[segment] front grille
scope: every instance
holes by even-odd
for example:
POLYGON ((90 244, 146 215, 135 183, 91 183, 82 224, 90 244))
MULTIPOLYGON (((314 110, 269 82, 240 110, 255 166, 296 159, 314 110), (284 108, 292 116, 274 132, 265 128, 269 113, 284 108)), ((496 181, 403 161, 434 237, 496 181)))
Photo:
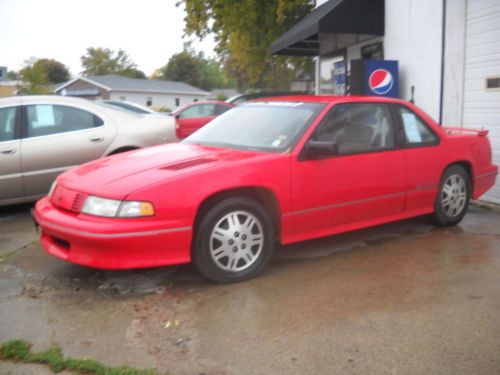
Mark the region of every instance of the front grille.
POLYGON ((62 209, 73 212, 77 213, 81 211, 82 207, 85 202, 87 195, 83 194, 67 188, 61 185, 57 185, 52 194, 50 198, 52 204, 62 209))
POLYGON ((84 203, 85 203, 86 199, 86 195, 79 193, 78 192, 73 200, 73 203, 71 207, 71 211, 78 212, 80 212, 84 203))

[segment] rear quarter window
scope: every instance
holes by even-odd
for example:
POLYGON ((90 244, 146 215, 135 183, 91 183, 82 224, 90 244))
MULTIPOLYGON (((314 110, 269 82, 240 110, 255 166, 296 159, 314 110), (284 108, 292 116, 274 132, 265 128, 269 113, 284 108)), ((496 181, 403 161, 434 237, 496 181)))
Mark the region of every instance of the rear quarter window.
POLYGON ((410 147, 415 146, 434 145, 438 143, 439 139, 430 127, 415 113, 409 109, 403 106, 398 106, 396 110, 401 122, 405 145, 410 147))

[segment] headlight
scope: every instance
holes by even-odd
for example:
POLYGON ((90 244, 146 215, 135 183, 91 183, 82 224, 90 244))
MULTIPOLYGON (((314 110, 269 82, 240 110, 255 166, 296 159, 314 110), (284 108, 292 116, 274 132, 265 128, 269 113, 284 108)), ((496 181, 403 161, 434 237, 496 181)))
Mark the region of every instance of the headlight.
POLYGON ((153 216, 155 212, 152 204, 148 202, 132 201, 122 201, 103 198, 93 196, 89 196, 86 201, 82 209, 82 212, 87 214, 106 217, 122 217, 126 218, 139 217, 153 216))
POLYGON ((130 201, 123 201, 123 202, 119 210, 118 217, 136 217, 153 216, 155 212, 152 204, 148 202, 130 201))
POLYGON ((82 209, 82 212, 92 215, 98 216, 111 217, 115 217, 117 213, 121 203, 121 201, 102 198, 94 196, 89 196, 86 200, 84 205, 82 209))

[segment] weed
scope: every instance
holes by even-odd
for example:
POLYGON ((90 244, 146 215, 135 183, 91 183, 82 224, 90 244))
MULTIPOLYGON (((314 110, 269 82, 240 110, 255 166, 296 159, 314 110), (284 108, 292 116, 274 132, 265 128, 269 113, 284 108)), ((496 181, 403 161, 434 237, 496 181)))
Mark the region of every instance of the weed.
POLYGON ((54 373, 58 373, 64 370, 70 371, 76 374, 87 375, 157 375, 158 373, 154 370, 144 370, 136 369, 124 366, 118 367, 109 367, 97 361, 90 359, 65 358, 61 350, 58 346, 53 346, 45 351, 35 353, 31 351, 31 344, 22 340, 13 340, 0 345, 0 359, 26 363, 37 363, 47 365, 54 373))

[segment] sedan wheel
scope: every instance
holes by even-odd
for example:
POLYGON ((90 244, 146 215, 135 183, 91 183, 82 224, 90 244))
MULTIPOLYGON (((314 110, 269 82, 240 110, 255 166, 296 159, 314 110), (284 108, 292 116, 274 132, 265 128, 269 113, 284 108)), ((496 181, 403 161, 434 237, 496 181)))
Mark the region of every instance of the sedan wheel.
POLYGON ((441 193, 441 203, 446 214, 450 217, 455 217, 459 215, 463 210, 466 204, 467 198, 467 192, 466 183, 463 177, 457 173, 453 175, 449 176, 443 185, 441 193))
POLYGON ((232 211, 223 217, 214 227, 211 234, 210 243, 210 253, 214 262, 222 269, 231 272, 239 272, 246 269, 256 262, 263 248, 264 242, 264 236, 262 224, 256 216, 247 211, 232 211))
POLYGON ((206 213, 197 226, 192 254, 193 263, 201 273, 213 281, 221 283, 235 282, 245 280, 255 276, 265 267, 273 251, 275 239, 274 226, 265 209, 257 202, 251 199, 243 197, 225 199, 215 205, 206 213))
POLYGON ((469 176, 465 169, 459 165, 452 165, 446 169, 442 176, 441 181, 439 186, 439 190, 434 207, 435 211, 431 216, 432 221, 439 226, 450 226, 455 225, 460 222, 466 213, 469 203, 471 192, 469 176))

